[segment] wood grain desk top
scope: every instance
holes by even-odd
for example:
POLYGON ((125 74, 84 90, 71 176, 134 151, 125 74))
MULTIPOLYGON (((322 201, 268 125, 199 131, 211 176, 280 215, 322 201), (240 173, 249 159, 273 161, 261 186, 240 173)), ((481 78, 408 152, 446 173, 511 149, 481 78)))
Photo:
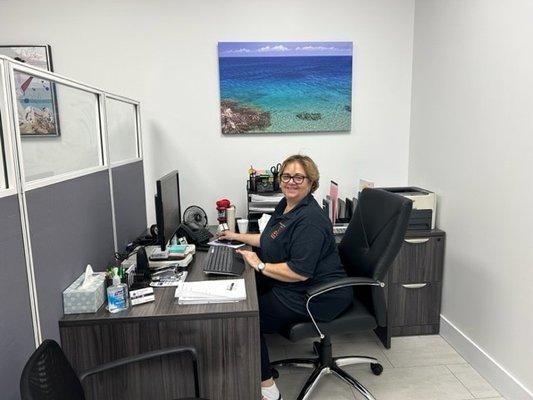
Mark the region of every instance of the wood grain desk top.
MULTIPOLYGON (((131 306, 126 310, 111 315, 105 308, 106 303, 95 313, 91 313, 64 315, 59 321, 59 327, 65 327, 97 323, 132 322, 141 319, 184 319, 188 320, 195 319, 254 316, 258 315, 258 303, 255 278, 255 271, 247 266, 242 276, 245 280, 247 299, 243 301, 232 303, 195 305, 178 305, 178 300, 174 296, 176 287, 154 288, 155 301, 135 306, 131 306)), ((202 252, 197 252, 188 268, 187 281, 193 281, 219 279, 224 279, 224 277, 212 277, 203 273, 203 261, 208 253, 202 252)))

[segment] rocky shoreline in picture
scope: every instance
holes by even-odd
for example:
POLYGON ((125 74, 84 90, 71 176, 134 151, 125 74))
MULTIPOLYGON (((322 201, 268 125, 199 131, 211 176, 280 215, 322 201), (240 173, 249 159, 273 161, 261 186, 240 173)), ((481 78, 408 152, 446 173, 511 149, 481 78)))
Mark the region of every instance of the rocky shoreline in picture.
MULTIPOLYGON (((222 132, 224 134, 234 134, 261 131, 271 126, 271 119, 270 112, 264 111, 258 108, 244 105, 234 100, 222 100, 220 108, 222 132)), ((295 118, 306 121, 317 121, 322 119, 322 114, 317 112, 299 112, 295 114, 295 118)), ((351 106, 344 106, 345 111, 351 112, 351 106)))
POLYGON ((244 133, 259 130, 263 130, 271 125, 270 114, 271 113, 262 111, 259 109, 242 105, 235 101, 231 100, 222 100, 220 108, 221 116, 222 134, 233 134, 244 133))

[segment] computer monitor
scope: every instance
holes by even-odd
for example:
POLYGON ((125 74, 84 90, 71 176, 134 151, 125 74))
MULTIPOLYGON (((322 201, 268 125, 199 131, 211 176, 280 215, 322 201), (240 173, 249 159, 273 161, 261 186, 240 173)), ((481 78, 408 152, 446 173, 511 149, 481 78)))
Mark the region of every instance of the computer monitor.
POLYGON ((166 245, 174 235, 181 223, 181 212, 179 186, 179 175, 178 171, 173 171, 156 181, 157 193, 155 196, 155 201, 156 219, 158 235, 158 243, 161 247, 162 252, 166 249, 166 245))

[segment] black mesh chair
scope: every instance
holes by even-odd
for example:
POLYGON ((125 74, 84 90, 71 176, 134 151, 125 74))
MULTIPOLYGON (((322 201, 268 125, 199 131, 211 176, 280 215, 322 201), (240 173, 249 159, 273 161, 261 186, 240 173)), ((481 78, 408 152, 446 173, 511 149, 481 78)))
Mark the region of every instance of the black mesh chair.
POLYGON ((140 361, 172 354, 183 353, 189 353, 192 359, 194 373, 195 397, 181 400, 206 400, 199 397, 199 388, 197 358, 195 349, 191 347, 176 347, 158 350, 120 359, 95 367, 83 372, 78 375, 71 366, 59 345, 54 340, 45 340, 30 357, 23 370, 20 383, 21 400, 84 400, 85 396, 81 383, 84 379, 91 375, 114 368, 140 361))
MULTIPOLYGON (((291 342, 319 335, 321 342, 314 342, 314 351, 317 356, 313 358, 294 358, 271 362, 273 366, 293 366, 315 368, 301 390, 297 399, 301 400, 308 397, 317 383, 324 374, 332 373, 352 386, 367 399, 374 400, 372 394, 354 378, 340 367, 368 362, 374 375, 380 375, 384 369, 374 357, 358 356, 333 357, 330 333, 342 334, 365 330, 372 330, 386 325, 386 307, 383 281, 403 242, 412 206, 412 201, 404 197, 379 189, 365 189, 360 194, 358 204, 344 236, 338 248, 341 260, 348 276, 326 284, 316 286, 307 291, 307 308, 311 321, 291 325, 284 334, 291 342), (313 300, 323 294, 347 286, 354 286, 354 301, 352 307, 335 319, 326 323, 316 321, 309 308, 313 300)), ((279 375, 277 371, 273 370, 274 378, 279 375)))

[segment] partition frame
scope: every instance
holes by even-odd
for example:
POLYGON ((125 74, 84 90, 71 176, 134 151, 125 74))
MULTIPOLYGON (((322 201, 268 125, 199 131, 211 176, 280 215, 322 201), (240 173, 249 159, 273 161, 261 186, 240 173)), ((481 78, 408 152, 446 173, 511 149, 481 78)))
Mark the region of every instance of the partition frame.
POLYGON ((4 159, 0 158, 0 162, 4 162, 6 168, 5 175, 7 177, 6 188, 0 187, 0 198, 17 194, 19 203, 23 243, 27 274, 29 295, 35 343, 35 348, 43 341, 39 313, 39 305, 36 284, 26 197, 25 192, 98 172, 108 170, 109 176, 109 185, 112 213, 112 223, 115 252, 117 248, 117 232, 115 216, 112 174, 112 167, 143 161, 142 138, 139 101, 107 92, 55 73, 51 73, 45 70, 19 62, 8 57, 0 55, 0 78, 4 83, 3 89, 0 93, 0 111, 2 115, 2 126, 4 145, 4 159), (16 106, 16 91, 14 77, 15 70, 96 95, 97 113, 100 131, 98 135, 98 153, 100 165, 57 175, 29 182, 25 180, 21 139, 16 106), (130 159, 110 164, 109 145, 105 101, 107 97, 134 105, 136 114, 136 140, 137 158, 130 159))
POLYGON ((101 100, 102 119, 104 126, 102 132, 105 138, 105 142, 106 146, 104 150, 106 157, 106 162, 109 167, 109 174, 110 190, 112 209, 113 228, 114 240, 114 246, 115 252, 119 252, 118 243, 118 239, 116 219, 116 215, 113 178, 113 168, 137 162, 142 161, 142 143, 140 131, 140 117, 139 102, 120 96, 108 93, 104 93, 101 100), (136 157, 115 162, 111 162, 110 146, 108 126, 107 109, 107 99, 110 99, 133 105, 134 107, 135 115, 136 157))
POLYGON ((9 122, 10 129, 6 132, 10 146, 9 151, 6 147, 5 151, 10 154, 15 177, 13 181, 15 192, 18 198, 24 253, 26 268, 30 306, 32 320, 33 334, 36 348, 42 341, 42 334, 40 324, 39 310, 33 260, 29 230, 28 218, 26 202, 21 174, 21 167, 19 155, 17 151, 16 134, 16 125, 18 124, 14 118, 16 111, 13 105, 14 103, 13 91, 14 83, 11 78, 12 72, 11 61, 9 60, 2 60, 2 64, 4 68, 3 72, 5 99, 8 111, 6 118, 9 122))
POLYGON ((0 93, 0 102, 1 128, 2 136, 0 139, 0 162, 2 164, 2 173, 0 177, 0 198, 18 194, 17 190, 15 170, 12 149, 12 138, 10 134, 11 119, 11 115, 10 107, 12 103, 9 99, 9 89, 6 78, 7 70, 4 60, 0 60, 0 78, 4 84, 1 92, 0 93))
MULTIPOLYGON (((98 136, 98 148, 100 165, 79 170, 60 174, 32 181, 26 182, 23 168, 20 169, 21 179, 23 190, 27 191, 72 179, 111 168, 143 160, 142 131, 141 126, 140 105, 138 101, 129 98, 104 91, 94 87, 43 69, 25 64, 4 56, 0 55, 0 59, 10 65, 4 70, 7 72, 11 88, 10 92, 12 99, 16 99, 16 92, 14 78, 14 71, 22 72, 76 89, 91 93, 97 96, 100 132, 98 136), (109 142, 107 134, 107 118, 105 114, 105 98, 112 99, 133 105, 135 110, 136 146, 136 157, 111 163, 109 152, 109 142)), ((16 143, 17 152, 22 152, 21 137, 17 111, 12 107, 14 101, 6 101, 12 109, 10 113, 15 121, 13 125, 15 132, 14 138, 8 138, 16 143)), ((19 158, 23 160, 21 153, 19 158)), ((6 160, 7 166, 10 160, 6 160)))
POLYGON ((110 166, 110 148, 107 125, 108 126, 107 116, 106 99, 106 94, 104 93, 100 99, 101 120, 101 133, 104 138, 104 149, 105 163, 108 167, 107 169, 109 180, 109 189, 111 202, 112 225, 113 229, 114 251, 117 252, 118 250, 118 243, 116 223, 116 214, 114 198, 113 181, 113 177, 112 170, 110 166))
MULTIPOLYGON (((12 99, 16 99, 16 91, 14 77, 15 72, 20 72, 24 73, 72 88, 84 91, 96 95, 97 113, 97 119, 99 122, 100 131, 98 135, 98 156, 100 165, 79 170, 60 174, 28 182, 26 180, 24 168, 20 169, 22 184, 25 191, 43 187, 56 183, 61 182, 97 172, 106 170, 107 166, 104 151, 104 138, 101 127, 102 123, 101 112, 101 104, 100 100, 104 92, 93 88, 88 87, 66 78, 56 76, 53 74, 35 67, 11 63, 9 76, 11 85, 11 93, 12 99)), ((22 140, 19 126, 18 113, 15 109, 13 116, 15 123, 15 139, 17 146, 17 151, 23 167, 22 140)))
MULTIPOLYGON (((132 163, 137 162, 143 159, 142 138, 141 132, 140 111, 140 102, 124 97, 108 93, 105 93, 105 98, 123 102, 134 106, 135 114, 136 140, 136 157, 115 162, 111 162, 110 156, 108 160, 110 167, 116 167, 132 163)), ((107 125, 107 113, 106 115, 106 127, 107 125)))

